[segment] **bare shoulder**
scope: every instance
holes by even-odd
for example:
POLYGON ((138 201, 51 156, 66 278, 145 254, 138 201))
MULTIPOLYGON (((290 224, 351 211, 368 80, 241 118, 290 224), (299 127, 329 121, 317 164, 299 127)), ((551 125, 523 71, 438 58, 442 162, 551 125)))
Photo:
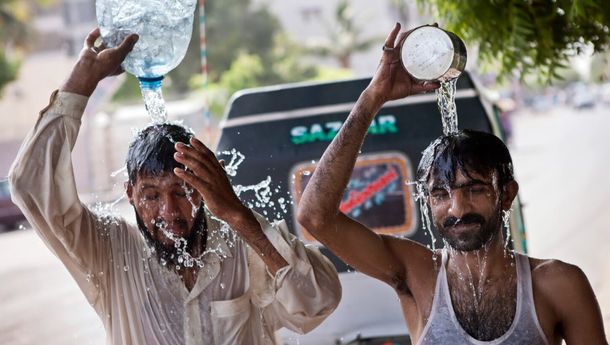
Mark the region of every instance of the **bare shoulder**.
POLYGON ((588 296, 592 294, 592 290, 588 280, 585 274, 578 266, 555 259, 542 259, 530 258, 530 264, 532 275, 532 282, 534 289, 543 294, 545 298, 556 307, 559 305, 566 305, 566 298, 572 298, 578 296, 582 297, 583 295, 588 296))
POLYGON ((530 258, 530 266, 532 270, 532 282, 537 313, 543 328, 559 330, 561 337, 569 344, 573 343, 586 344, 607 344, 604 340, 603 325, 600 308, 592 288, 585 274, 578 266, 558 260, 545 260, 530 258))
POLYGON ((556 288, 566 284, 572 286, 577 287, 582 284, 588 285, 588 281, 585 274, 578 266, 554 259, 539 259, 530 257, 529 258, 533 282, 543 286, 547 286, 550 288, 556 288))

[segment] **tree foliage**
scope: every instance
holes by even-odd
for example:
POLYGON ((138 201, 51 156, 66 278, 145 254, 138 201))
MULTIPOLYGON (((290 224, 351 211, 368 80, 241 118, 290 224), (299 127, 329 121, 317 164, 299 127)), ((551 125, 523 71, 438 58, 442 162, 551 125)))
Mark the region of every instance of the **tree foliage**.
POLYGON ((17 76, 20 64, 16 51, 26 49, 28 45, 28 39, 32 34, 29 22, 31 16, 39 6, 48 6, 53 4, 55 0, 0 0, 0 93, 4 86, 14 80, 17 76))
POLYGON ((607 0, 458 0, 454 1, 438 0, 417 0, 420 5, 431 10, 442 21, 441 25, 464 39, 466 43, 478 45, 480 57, 484 62, 499 62, 501 78, 516 73, 522 78, 528 75, 538 75, 542 80, 549 81, 560 77, 558 70, 565 67, 568 59, 583 52, 587 46, 592 46, 595 52, 600 52, 608 49, 610 42, 610 6, 607 0))
POLYGON ((215 81, 219 80, 222 73, 228 70, 237 57, 243 52, 256 55, 261 59, 261 63, 266 67, 270 62, 270 53, 273 47, 275 34, 280 30, 279 22, 264 5, 254 6, 250 0, 212 0, 206 2, 206 29, 208 48, 208 61, 210 80, 215 81))

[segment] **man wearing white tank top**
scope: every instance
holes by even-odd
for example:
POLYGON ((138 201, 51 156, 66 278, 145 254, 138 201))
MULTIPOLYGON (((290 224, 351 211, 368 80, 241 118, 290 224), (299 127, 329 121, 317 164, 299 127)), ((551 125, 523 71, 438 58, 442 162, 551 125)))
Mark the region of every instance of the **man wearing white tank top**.
POLYGON ((377 234, 339 211, 340 202, 371 121, 385 102, 438 88, 439 83, 421 83, 411 78, 400 65, 400 43, 408 33, 398 34, 401 27, 397 24, 386 40, 379 67, 371 82, 361 95, 339 133, 326 150, 304 192, 298 210, 298 221, 321 242, 352 267, 393 287, 398 295, 413 344, 560 344, 562 340, 569 344, 606 344, 600 309, 587 278, 578 267, 556 260, 542 260, 507 251, 502 234, 502 214, 509 210, 519 189, 513 177, 511 159, 507 148, 498 138, 490 134, 466 130, 437 139, 425 151, 418 169, 418 181, 421 185, 435 226, 443 239, 446 249, 433 251, 409 239, 377 234))

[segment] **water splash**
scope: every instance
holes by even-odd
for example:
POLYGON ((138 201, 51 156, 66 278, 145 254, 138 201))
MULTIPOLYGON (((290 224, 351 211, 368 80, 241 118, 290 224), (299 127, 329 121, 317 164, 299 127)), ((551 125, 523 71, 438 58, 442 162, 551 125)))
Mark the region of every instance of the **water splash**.
POLYGON ((110 174, 110 175, 112 178, 116 178, 119 174, 121 174, 125 177, 127 177, 127 167, 125 164, 124 166, 119 169, 118 169, 110 174))
POLYGON ((168 120, 167 116, 167 112, 165 102, 162 95, 162 91, 161 87, 152 88, 141 86, 141 90, 143 97, 146 109, 150 117, 153 124, 157 124, 166 123, 168 120))
MULTIPOLYGON (((185 267, 194 267, 195 265, 201 268, 205 266, 204 256, 212 254, 217 256, 221 260, 227 257, 227 253, 220 247, 210 247, 210 236, 219 236, 226 244, 230 248, 234 247, 237 241, 241 241, 237 233, 233 231, 229 225, 223 220, 214 215, 204 203, 204 210, 206 217, 219 223, 219 229, 214 233, 208 235, 208 246, 203 253, 195 257, 190 254, 187 250, 187 240, 172 233, 166 230, 166 224, 162 221, 154 224, 161 230, 165 236, 173 242, 176 250, 178 265, 185 267)), ((276 209, 276 205, 286 212, 288 202, 283 198, 278 198, 277 203, 272 200, 271 176, 266 176, 268 177, 264 180, 252 185, 239 185, 233 186, 236 195, 245 202, 247 207, 251 208, 256 207, 268 207, 276 209), (245 195, 252 191, 253 198, 249 198, 245 195)), ((245 159, 245 155, 234 149, 226 151, 220 152, 219 155, 230 155, 228 162, 225 166, 225 170, 229 176, 236 176, 239 167, 245 159)), ((181 186, 185 191, 186 196, 192 207, 192 216, 194 217, 199 208, 195 203, 192 197, 194 190, 185 184, 181 186)), ((274 189, 276 193, 280 191, 280 186, 274 189)))
POLYGON ((502 221, 505 231, 506 236, 505 237, 504 249, 506 254, 509 250, 509 246, 512 242, 510 224, 510 219, 512 211, 512 209, 507 209, 509 210, 502 210, 502 221))
POLYGON ((108 234, 109 226, 118 226, 120 217, 118 210, 116 210, 116 206, 123 200, 126 199, 126 195, 119 196, 119 198, 112 202, 104 202, 98 201, 88 206, 95 217, 97 221, 96 226, 96 230, 103 234, 108 234))
POLYGON ((254 200, 247 202, 249 208, 258 207, 273 206, 268 204, 270 203, 272 194, 270 185, 271 183, 271 177, 267 176, 265 180, 253 185, 238 185, 234 186, 234 191, 239 198, 245 192, 252 191, 254 196, 254 200))
POLYGON ((436 91, 438 107, 440 111, 441 115, 443 130, 443 135, 450 135, 458 132, 458 122, 455 98, 457 78, 444 82, 442 82, 440 86, 436 91))
POLYGON ((225 167, 224 168, 227 174, 232 177, 236 176, 238 168, 242 164, 246 157, 240 152, 233 148, 233 149, 220 152, 221 155, 225 155, 230 156, 229 163, 225 163, 225 167))
POLYGON ((428 204, 426 200, 426 185, 422 182, 413 182, 416 186, 416 192, 414 196, 415 200, 419 204, 420 214, 422 222, 422 227, 424 231, 428 231, 431 239, 431 249, 434 253, 436 249, 436 239, 434 235, 432 230, 429 212, 428 204))

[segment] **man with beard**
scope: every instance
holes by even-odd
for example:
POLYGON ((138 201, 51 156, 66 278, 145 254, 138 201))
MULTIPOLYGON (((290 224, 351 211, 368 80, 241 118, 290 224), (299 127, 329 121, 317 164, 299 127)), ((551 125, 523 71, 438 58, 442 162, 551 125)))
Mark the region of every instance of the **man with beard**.
POLYGON ((345 262, 363 273, 387 283, 397 292, 413 344, 560 344, 563 338, 568 344, 606 344, 599 306, 586 277, 578 267, 556 260, 541 260, 510 252, 505 247, 502 234, 502 215, 509 210, 518 190, 518 185, 513 176, 510 154, 501 140, 490 134, 466 130, 437 139, 425 151, 418 167, 418 182, 423 190, 434 223, 445 243, 445 249, 433 251, 409 239, 377 234, 339 211, 339 205, 371 121, 385 102, 432 90, 439 87, 439 83, 424 83, 413 80, 400 65, 400 43, 409 33, 398 34, 401 26, 397 24, 386 40, 380 64, 368 87, 362 93, 340 131, 326 150, 306 187, 299 204, 298 221, 316 238, 345 262))
POLYGON ((58 92, 54 92, 49 105, 42 111, 33 131, 27 137, 10 172, 11 191, 14 199, 45 243, 64 264, 102 320, 109 344, 159 345, 198 344, 253 345, 276 344, 275 331, 284 327, 303 334, 322 322, 337 306, 341 293, 337 273, 330 261, 313 248, 307 248, 290 234, 284 222, 273 224, 248 209, 239 201, 221 164, 212 152, 183 127, 169 124, 154 124, 142 130, 130 146, 127 159, 128 180, 126 190, 129 201, 136 211, 137 227, 116 216, 97 214, 80 202, 76 189, 70 156, 88 98, 103 78, 121 72, 120 64, 138 40, 135 35, 126 38, 119 47, 107 49, 92 46, 100 34, 97 29, 90 33, 76 65, 58 92))

